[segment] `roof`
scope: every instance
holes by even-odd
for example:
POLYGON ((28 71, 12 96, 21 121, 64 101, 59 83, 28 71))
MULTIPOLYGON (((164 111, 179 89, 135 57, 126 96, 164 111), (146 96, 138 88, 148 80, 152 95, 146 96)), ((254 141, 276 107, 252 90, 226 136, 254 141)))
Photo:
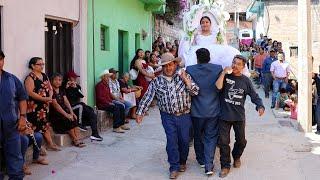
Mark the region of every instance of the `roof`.
POLYGON ((252 4, 253 0, 224 0, 225 4, 225 10, 230 13, 231 12, 235 12, 236 9, 237 11, 238 12, 246 12, 249 6, 252 4))

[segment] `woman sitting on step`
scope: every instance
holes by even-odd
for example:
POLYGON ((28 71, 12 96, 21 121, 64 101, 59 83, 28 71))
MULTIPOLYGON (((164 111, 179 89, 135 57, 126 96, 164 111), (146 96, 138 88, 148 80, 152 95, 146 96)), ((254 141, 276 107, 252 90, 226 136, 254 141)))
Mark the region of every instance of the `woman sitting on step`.
POLYGON ((81 141, 80 140, 80 132, 78 126, 77 116, 75 115, 69 102, 64 91, 60 88, 62 85, 62 80, 63 78, 61 74, 54 74, 52 77, 51 81, 53 89, 52 105, 50 107, 50 111, 49 115, 51 124, 54 131, 61 134, 68 132, 72 140, 74 146, 79 147, 81 148, 87 146, 81 141))

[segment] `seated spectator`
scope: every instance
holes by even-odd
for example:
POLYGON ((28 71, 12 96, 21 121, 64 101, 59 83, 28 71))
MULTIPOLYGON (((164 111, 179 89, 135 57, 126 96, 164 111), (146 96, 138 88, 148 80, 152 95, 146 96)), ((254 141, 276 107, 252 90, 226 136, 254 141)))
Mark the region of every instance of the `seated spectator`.
POLYGON ((112 68, 108 70, 112 75, 110 76, 109 85, 110 90, 113 101, 112 101, 113 103, 122 105, 125 109, 125 115, 128 116, 130 111, 130 110, 134 105, 129 102, 124 100, 122 95, 121 92, 120 85, 117 79, 117 75, 118 71, 117 71, 112 68))
POLYGON ((288 98, 288 95, 285 89, 283 87, 282 89, 281 87, 280 92, 277 93, 276 100, 276 109, 281 108, 283 108, 285 111, 287 107, 285 102, 288 98))
POLYGON ((50 106, 50 114, 49 112, 50 121, 54 131, 57 133, 63 134, 67 132, 70 136, 72 140, 74 146, 81 148, 87 146, 81 141, 80 140, 80 134, 78 126, 77 117, 74 113, 68 100, 65 93, 61 87, 62 85, 62 75, 58 74, 54 74, 51 80, 52 85, 53 87, 53 91, 52 106, 50 106))
MULTIPOLYGON (((121 79, 118 80, 118 81, 120 85, 120 89, 122 94, 125 94, 138 91, 142 89, 143 88, 138 86, 134 86, 130 87, 128 84, 129 79, 130 81, 130 77, 129 73, 124 73, 121 79)), ((131 118, 135 119, 136 117, 136 108, 137 104, 134 104, 131 110, 131 118)), ((137 96, 136 98, 138 98, 137 96)))
POLYGON ((84 96, 81 91, 81 86, 77 83, 77 79, 79 76, 73 71, 71 71, 66 74, 67 81, 65 87, 65 89, 66 95, 71 105, 71 106, 78 118, 79 126, 80 130, 87 131, 86 125, 90 125, 90 126, 92 130, 92 134, 90 137, 91 140, 101 141, 104 139, 99 135, 97 125, 97 116, 93 108, 80 101, 80 99, 84 97, 84 96))
POLYGON ((286 90, 289 94, 290 95, 299 93, 298 92, 298 85, 296 80, 292 79, 290 81, 289 79, 287 86, 286 85, 286 90))
POLYGON ((23 167, 23 171, 25 175, 30 175, 32 174, 30 170, 25 162, 25 156, 28 146, 34 145, 33 146, 33 163, 35 163, 43 165, 47 165, 49 164, 47 160, 44 158, 40 157, 40 151, 43 139, 43 138, 42 134, 38 132, 34 132, 31 127, 32 127, 31 123, 27 122, 28 126, 28 128, 23 132, 22 132, 20 137, 21 143, 21 151, 24 163, 23 167))
POLYGON ((56 151, 62 150, 53 142, 51 134, 49 130, 50 127, 47 119, 49 110, 49 106, 52 102, 52 93, 53 95, 52 87, 48 78, 46 74, 42 73, 44 69, 44 62, 42 58, 38 57, 32 57, 29 62, 29 67, 31 71, 25 80, 25 84, 26 90, 29 96, 29 98, 27 102, 28 104, 27 114, 27 118, 32 124, 35 128, 35 132, 41 132, 48 145, 46 149, 56 151))
POLYGON ((291 115, 290 118, 293 119, 297 120, 298 104, 298 98, 296 94, 294 94, 289 97, 291 98, 285 101, 285 102, 290 108, 291 115))
POLYGON ((113 113, 113 119, 114 117, 113 126, 113 132, 120 133, 124 133, 125 131, 123 130, 129 130, 130 128, 125 125, 125 110, 123 106, 123 105, 113 103, 112 95, 110 91, 109 84, 109 79, 112 74, 113 73, 109 73, 109 70, 105 69, 103 72, 100 76, 101 80, 96 86, 95 88, 96 96, 96 104, 99 110, 104 110, 113 113))

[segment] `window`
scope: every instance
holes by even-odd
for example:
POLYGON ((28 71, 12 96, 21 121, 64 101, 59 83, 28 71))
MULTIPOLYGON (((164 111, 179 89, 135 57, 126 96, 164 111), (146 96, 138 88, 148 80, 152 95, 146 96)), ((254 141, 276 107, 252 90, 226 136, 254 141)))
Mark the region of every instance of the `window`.
POLYGON ((136 33, 135 36, 135 50, 139 49, 140 47, 140 41, 141 37, 139 33, 136 33))
POLYGON ((45 19, 46 24, 45 31, 45 48, 46 68, 46 72, 50 77, 54 73, 59 73, 64 74, 69 71, 73 69, 73 26, 71 22, 67 22, 58 20, 49 19, 45 19))
POLYGON ((239 21, 246 21, 246 12, 240 12, 236 14, 238 15, 236 16, 235 17, 235 13, 228 13, 230 14, 230 18, 229 21, 234 21, 237 16, 239 16, 239 21))
POLYGON ((290 57, 298 57, 298 46, 293 46, 291 47, 290 48, 290 57))
POLYGON ((109 27, 102 25, 101 24, 100 31, 100 42, 101 50, 104 51, 109 51, 110 49, 110 40, 109 31, 109 27))

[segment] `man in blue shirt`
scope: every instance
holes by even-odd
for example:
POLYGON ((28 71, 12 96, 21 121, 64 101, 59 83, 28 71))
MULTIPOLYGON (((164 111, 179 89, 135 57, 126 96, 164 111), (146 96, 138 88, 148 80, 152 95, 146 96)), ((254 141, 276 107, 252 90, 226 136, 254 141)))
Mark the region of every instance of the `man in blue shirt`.
POLYGON ((275 49, 271 49, 269 53, 270 55, 264 61, 262 67, 262 76, 264 88, 265 94, 265 98, 269 98, 269 93, 271 86, 271 85, 273 82, 273 78, 270 70, 271 66, 271 64, 275 61, 277 61, 275 49))
MULTIPOLYGON (((22 180, 24 176, 23 169, 23 158, 21 152, 20 132, 23 132, 27 127, 26 123, 27 95, 25 90, 22 84, 19 79, 15 76, 3 70, 5 54, 0 50, 0 138, 6 161, 6 165, 8 174, 10 180, 22 180)), ((3 179, 3 175, 0 171, 0 179, 3 179)))
POLYGON ((199 48, 196 52, 198 64, 192 66, 188 66, 186 70, 189 75, 191 76, 194 81, 199 87, 199 92, 198 96, 193 96, 191 106, 191 115, 193 124, 194 134, 194 147, 196 155, 196 158, 201 167, 205 167, 205 172, 208 176, 213 174, 213 167, 214 153, 216 148, 218 136, 218 118, 220 111, 220 107, 219 92, 216 87, 215 83, 223 69, 221 65, 218 65, 209 63, 210 59, 210 52, 204 48, 199 48))

